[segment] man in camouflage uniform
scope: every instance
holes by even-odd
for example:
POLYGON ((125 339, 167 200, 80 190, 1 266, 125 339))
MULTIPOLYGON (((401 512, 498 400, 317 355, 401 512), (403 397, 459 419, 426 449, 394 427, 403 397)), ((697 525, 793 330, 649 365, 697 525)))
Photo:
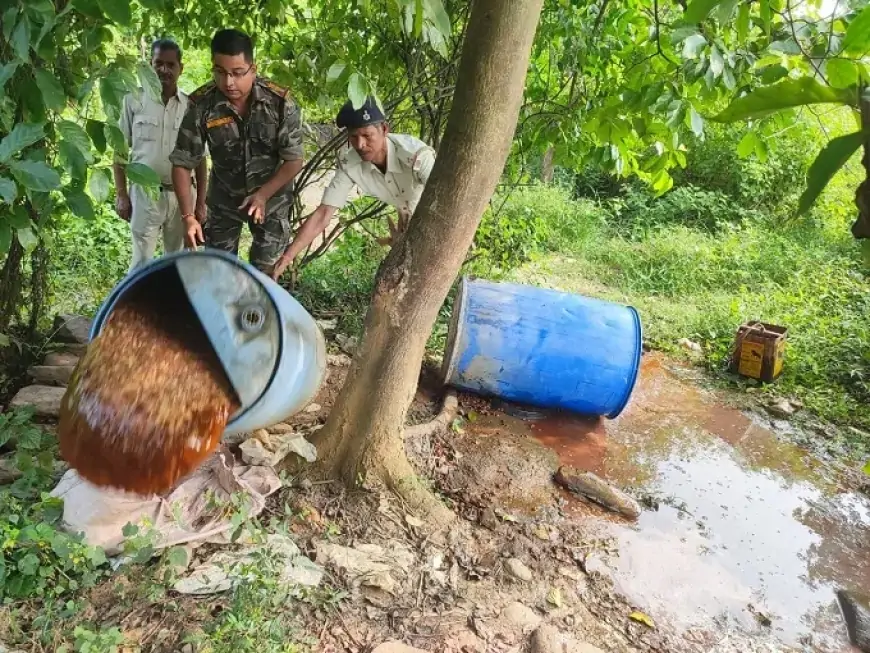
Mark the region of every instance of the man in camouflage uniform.
POLYGON ((173 167, 173 180, 185 227, 185 241, 189 248, 204 243, 208 246, 237 254, 242 226, 246 221, 254 238, 249 260, 261 271, 268 275, 288 244, 290 237, 289 214, 293 191, 292 182, 302 166, 303 151, 300 112, 287 91, 256 75, 251 38, 235 30, 221 30, 214 36, 211 46, 214 80, 189 96, 190 104, 182 123, 175 148, 170 157, 173 167), (190 193, 190 175, 205 155, 206 147, 212 156, 212 169, 207 201, 208 214, 204 237, 202 226, 194 214, 190 193))

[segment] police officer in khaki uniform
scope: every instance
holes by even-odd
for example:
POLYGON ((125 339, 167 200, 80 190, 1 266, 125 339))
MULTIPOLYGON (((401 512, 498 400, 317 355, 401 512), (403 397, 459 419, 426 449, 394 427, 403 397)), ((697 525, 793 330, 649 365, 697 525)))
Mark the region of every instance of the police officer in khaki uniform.
POLYGON ((182 123, 175 149, 170 158, 173 165, 173 179, 184 222, 186 245, 195 247, 204 242, 207 246, 237 254, 242 226, 247 223, 254 239, 249 261, 268 275, 290 240, 289 212, 292 201, 293 181, 302 166, 303 153, 300 111, 286 90, 257 75, 251 39, 242 32, 228 29, 217 32, 211 43, 214 82, 202 87, 189 96, 191 103, 182 123), (208 215, 204 231, 194 212, 188 185, 191 173, 205 155, 206 146, 211 156, 212 168, 207 201, 208 215))
MULTIPOLYGON (((162 98, 154 98, 142 88, 124 97, 119 126, 130 148, 130 162, 146 164, 161 177, 161 190, 155 199, 137 184, 128 184, 125 164, 117 163, 113 165, 116 196, 116 211, 121 218, 130 223, 132 242, 130 271, 154 257, 158 239, 162 232, 164 254, 180 250, 184 247, 181 216, 172 184, 170 155, 175 145, 179 128, 188 105, 188 97, 178 87, 177 83, 183 69, 181 48, 171 39, 160 39, 152 44, 152 66, 161 82, 162 98)), ((204 160, 196 168, 196 179, 201 195, 197 198, 195 213, 205 219, 205 198, 206 164, 204 160)))
POLYGON ((355 185, 363 192, 395 207, 399 215, 398 226, 389 221, 391 235, 387 242, 392 243, 406 229, 408 221, 415 211, 435 161, 435 151, 424 142, 410 135, 392 134, 383 113, 373 98, 368 98, 361 108, 355 110, 350 101, 344 105, 337 116, 336 123, 339 128, 347 129, 348 145, 339 152, 337 168, 334 178, 324 193, 320 206, 308 216, 293 241, 281 257, 271 274, 275 281, 300 253, 305 250, 318 235, 327 229, 336 211, 345 206, 355 185))

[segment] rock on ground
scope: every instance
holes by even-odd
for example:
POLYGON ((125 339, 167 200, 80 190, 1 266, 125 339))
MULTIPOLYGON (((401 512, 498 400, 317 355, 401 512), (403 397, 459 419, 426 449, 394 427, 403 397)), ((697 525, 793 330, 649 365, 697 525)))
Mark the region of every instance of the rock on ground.
POLYGON ((372 653, 427 653, 425 650, 412 647, 400 642, 394 641, 381 644, 374 649, 373 648, 372 653))
POLYGON ((36 416, 58 418, 62 399, 66 391, 63 387, 39 385, 30 385, 21 389, 10 402, 9 408, 18 408, 32 406, 36 416))
POLYGON ((74 366, 79 362, 79 357, 72 353, 60 351, 62 352, 52 352, 46 355, 45 359, 43 361, 44 366, 74 366))
POLYGON ((67 365, 53 366, 42 365, 38 366, 33 366, 28 369, 28 374, 36 383, 48 385, 58 385, 63 386, 67 385, 75 367, 67 365))
POLYGON ((837 598, 851 643, 865 653, 870 653, 870 596, 841 590, 837 594, 837 598))
POLYGON ((561 632, 553 626, 548 624, 541 624, 533 633, 530 639, 530 653, 604 653, 601 649, 590 644, 577 642, 574 638, 561 632))
POLYGON ((61 342, 85 344, 88 343, 92 320, 82 316, 76 315, 59 315, 55 317, 53 325, 54 339, 61 342))
POLYGON ((538 626, 541 621, 541 617, 530 608, 519 602, 515 602, 506 606, 502 612, 501 617, 511 625, 524 631, 532 630, 538 626))
POLYGON ((533 576, 531 570, 521 561, 515 558, 511 558, 505 561, 505 567, 509 574, 518 580, 526 582, 531 581, 533 576))
POLYGON ((570 491, 586 498, 610 510, 618 513, 630 519, 636 519, 641 511, 639 504, 631 497, 594 474, 590 472, 581 472, 569 466, 564 466, 559 468, 554 477, 555 481, 570 491))

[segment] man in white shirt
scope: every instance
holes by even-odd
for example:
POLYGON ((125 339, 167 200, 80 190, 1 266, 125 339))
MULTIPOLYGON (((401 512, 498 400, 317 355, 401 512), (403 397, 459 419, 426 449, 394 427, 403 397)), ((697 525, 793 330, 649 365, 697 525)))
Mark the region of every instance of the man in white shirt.
MULTIPOLYGON (((184 227, 171 179, 172 165, 168 159, 175 146, 179 128, 188 105, 188 97, 178 89, 177 83, 183 69, 180 46, 168 39, 161 39, 152 44, 152 64, 161 82, 162 96, 159 101, 142 89, 125 97, 119 124, 130 148, 130 162, 146 164, 159 175, 162 183, 156 200, 137 184, 130 185, 129 192, 125 164, 119 163, 114 164, 114 177, 116 193, 116 211, 121 218, 130 223, 133 249, 130 271, 154 257, 158 237, 162 231, 164 252, 168 253, 184 249, 184 227)), ((197 199, 196 213, 201 222, 206 220, 205 191, 207 167, 204 159, 196 170, 197 199)))
POLYGON ((355 185, 363 192, 395 207, 399 216, 398 225, 389 220, 391 236, 387 240, 391 245, 405 229, 416 208, 435 162, 435 150, 411 135, 391 134, 385 117, 373 98, 368 98, 361 108, 354 109, 351 102, 346 103, 339 112, 336 121, 337 127, 347 129, 348 145, 339 152, 337 169, 334 178, 324 193, 320 206, 308 216, 292 242, 273 268, 272 277, 277 280, 294 259, 311 244, 314 239, 328 227, 336 211, 345 206, 355 185))

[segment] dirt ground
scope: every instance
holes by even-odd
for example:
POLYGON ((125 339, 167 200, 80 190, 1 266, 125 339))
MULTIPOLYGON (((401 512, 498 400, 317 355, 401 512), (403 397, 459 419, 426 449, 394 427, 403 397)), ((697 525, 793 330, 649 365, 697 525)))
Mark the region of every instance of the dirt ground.
MULTIPOLYGON (((322 653, 369 653, 385 642, 398 641, 431 653, 632 653, 636 652, 713 653, 810 650, 831 653, 850 652, 833 606, 833 588, 867 585, 870 567, 864 548, 870 534, 870 505, 855 487, 856 480, 792 445, 770 417, 739 410, 720 393, 705 389, 700 373, 654 353, 645 356, 640 381, 627 411, 614 421, 537 413, 462 394, 458 419, 434 435, 406 441, 408 454, 420 474, 458 515, 447 532, 432 533, 392 495, 294 479, 270 499, 261 523, 287 531, 303 553, 327 572, 319 586, 293 598, 297 640, 322 653), (632 495, 645 508, 637 522, 628 522, 557 488, 551 478, 562 463, 593 472, 632 495), (735 533, 758 539, 758 547, 736 537, 735 533), (359 570, 374 560, 377 569, 359 570)), ((89 594, 80 620, 121 627, 128 651, 182 652, 209 650, 188 643, 211 622, 234 608, 229 593, 200 597, 178 596, 157 580, 165 569, 151 564, 106 582, 89 594)), ((290 420, 291 426, 308 429, 324 422, 344 379, 348 358, 337 356, 313 407, 290 420)), ((437 414, 442 394, 436 368, 426 364, 408 422, 425 423, 437 414)), ((196 550, 196 560, 206 559, 216 549, 208 544, 196 550)))

